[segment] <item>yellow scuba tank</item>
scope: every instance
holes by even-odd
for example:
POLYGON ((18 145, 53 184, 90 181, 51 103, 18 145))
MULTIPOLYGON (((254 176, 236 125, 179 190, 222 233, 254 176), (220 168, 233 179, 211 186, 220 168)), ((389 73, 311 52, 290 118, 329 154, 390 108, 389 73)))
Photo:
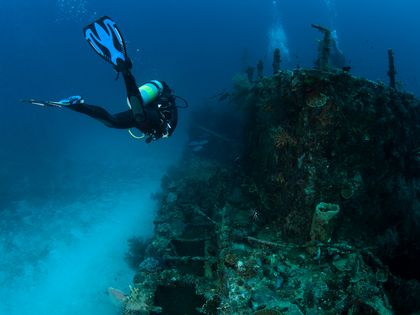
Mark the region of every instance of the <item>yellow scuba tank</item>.
POLYGON ((160 96, 161 96, 163 91, 163 87, 162 83, 156 80, 153 80, 139 87, 139 90, 143 101, 143 105, 146 106, 153 102, 154 101, 160 96))
MULTIPOLYGON (((162 95, 163 91, 163 85, 160 81, 156 80, 152 80, 147 83, 146 83, 139 87, 139 91, 142 99, 143 105, 144 106, 146 106, 150 104, 154 101, 160 96, 162 95)), ((141 139, 146 135, 142 134, 140 136, 136 136, 130 129, 129 131, 130 135, 134 138, 137 139, 141 139)), ((143 111, 139 108, 132 108, 132 107, 129 101, 128 105, 133 111, 135 115, 137 111, 143 111)), ((137 107, 141 105, 140 104, 137 104, 133 107, 137 107)))

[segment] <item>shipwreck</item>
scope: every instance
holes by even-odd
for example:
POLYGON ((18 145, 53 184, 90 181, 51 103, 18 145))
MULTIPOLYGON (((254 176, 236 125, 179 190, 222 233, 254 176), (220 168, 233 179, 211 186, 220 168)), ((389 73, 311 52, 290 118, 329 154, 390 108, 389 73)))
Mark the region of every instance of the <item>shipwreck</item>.
POLYGON ((264 76, 262 62, 258 63, 256 79, 252 68, 235 78, 233 89, 221 97, 231 103, 231 112, 196 112, 189 133, 195 147, 187 146, 182 160, 163 177, 153 238, 144 242, 136 263, 136 272, 130 294, 124 301, 124 314, 252 314, 256 315, 287 314, 410 314, 420 310, 420 185, 420 102, 415 96, 397 87, 393 52, 389 51, 389 84, 371 81, 353 76, 349 67, 338 68, 331 63, 331 37, 328 29, 314 25, 323 35, 314 69, 282 70, 280 50, 274 52, 272 75, 264 76))

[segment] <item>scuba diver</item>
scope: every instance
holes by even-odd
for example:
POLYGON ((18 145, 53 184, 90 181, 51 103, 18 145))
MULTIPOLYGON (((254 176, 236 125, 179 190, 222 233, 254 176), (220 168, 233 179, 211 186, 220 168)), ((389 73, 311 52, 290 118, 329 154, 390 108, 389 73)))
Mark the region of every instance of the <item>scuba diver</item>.
POLYGON ((179 98, 184 101, 188 108, 188 104, 184 99, 174 95, 168 85, 163 81, 153 80, 139 87, 137 85, 134 77, 131 72, 132 67, 132 63, 130 59, 127 55, 125 42, 116 24, 111 18, 104 16, 84 28, 84 34, 86 39, 90 45, 103 59, 112 64, 117 73, 122 74, 126 87, 129 110, 115 114, 111 114, 103 108, 98 106, 86 104, 83 98, 77 95, 58 101, 42 101, 31 99, 22 101, 41 106, 65 107, 69 109, 89 116, 104 123, 108 127, 120 129, 128 129, 131 135, 137 139, 145 137, 148 144, 152 141, 171 136, 177 126, 178 114, 175 98, 179 98), (137 136, 129 129, 136 128, 142 132, 141 136, 137 136))

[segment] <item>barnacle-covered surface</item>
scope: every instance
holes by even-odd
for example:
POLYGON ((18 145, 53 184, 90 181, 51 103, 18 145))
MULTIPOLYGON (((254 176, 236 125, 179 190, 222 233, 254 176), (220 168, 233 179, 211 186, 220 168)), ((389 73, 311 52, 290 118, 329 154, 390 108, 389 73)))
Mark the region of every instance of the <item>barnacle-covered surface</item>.
POLYGON ((419 102, 411 95, 388 88, 384 84, 354 77, 342 71, 297 70, 278 72, 273 76, 246 83, 244 78, 236 79, 239 88, 230 95, 245 118, 244 128, 226 113, 196 114, 190 133, 192 144, 187 147, 182 161, 163 178, 160 210, 155 221, 155 236, 147 246, 144 259, 139 266, 125 310, 126 314, 401 314, 420 311, 420 257, 419 240, 420 234, 419 193, 420 159, 419 102))

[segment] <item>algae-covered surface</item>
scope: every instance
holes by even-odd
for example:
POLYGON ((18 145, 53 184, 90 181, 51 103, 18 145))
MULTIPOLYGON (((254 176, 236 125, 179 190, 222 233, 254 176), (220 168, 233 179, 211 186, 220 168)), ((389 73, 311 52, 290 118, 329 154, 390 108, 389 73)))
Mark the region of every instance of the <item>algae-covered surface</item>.
POLYGON ((155 235, 144 246, 144 253, 139 262, 130 297, 125 300, 125 314, 408 314, 420 310, 419 188, 420 156, 419 102, 414 96, 376 82, 355 77, 342 70, 299 69, 294 71, 278 71, 272 76, 250 81, 244 77, 236 77, 234 90, 228 97, 242 116, 226 124, 228 114, 196 114, 190 133, 191 140, 180 163, 168 171, 162 182, 162 193, 157 196, 160 206, 155 222, 155 235))

